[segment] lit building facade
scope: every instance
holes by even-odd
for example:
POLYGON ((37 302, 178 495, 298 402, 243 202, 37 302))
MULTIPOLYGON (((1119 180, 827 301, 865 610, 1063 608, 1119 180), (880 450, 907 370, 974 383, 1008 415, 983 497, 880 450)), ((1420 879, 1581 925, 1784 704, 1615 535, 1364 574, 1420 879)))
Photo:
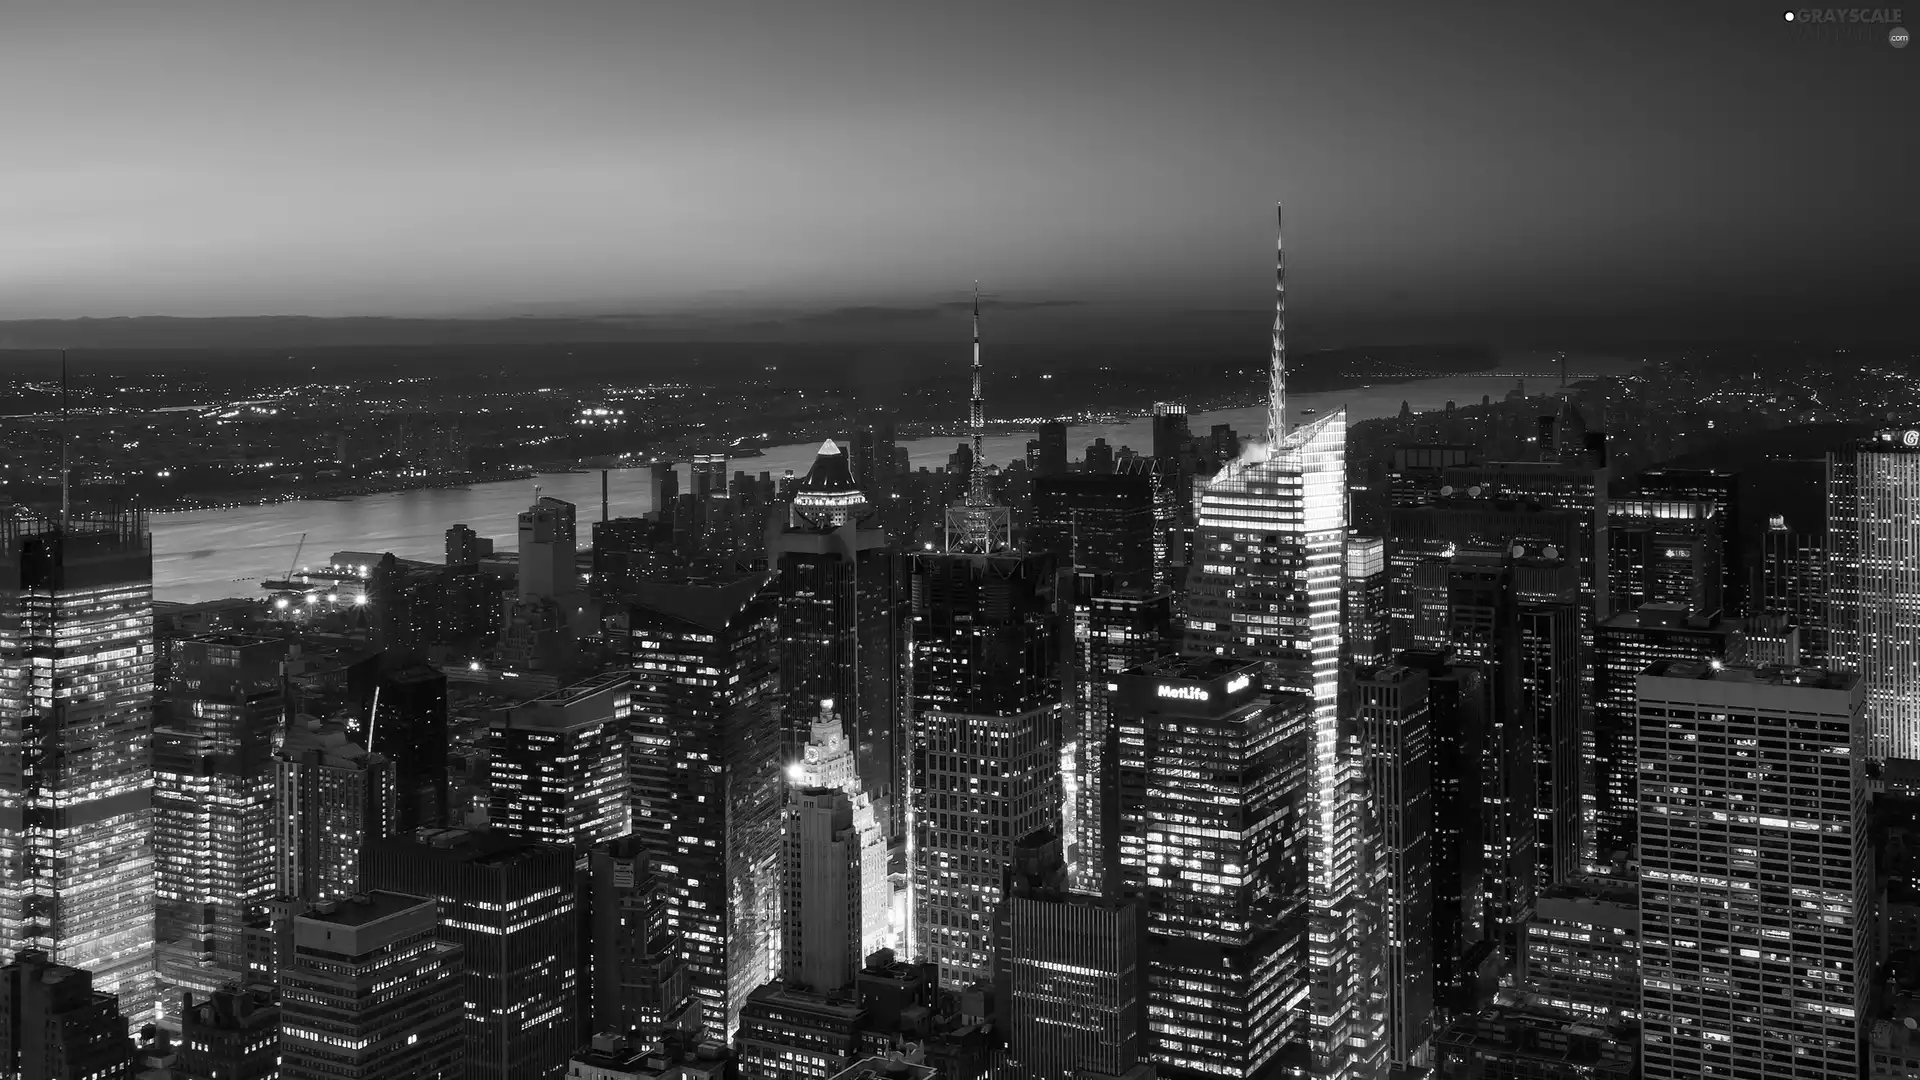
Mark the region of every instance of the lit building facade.
POLYGON ((1368 666, 1386 664, 1392 657, 1392 623, 1388 600, 1389 582, 1384 539, 1369 537, 1349 537, 1346 552, 1343 598, 1343 643, 1348 652, 1348 661, 1355 665, 1368 666))
POLYGON ((1867 817, 1865 682, 1859 675, 1804 668, 1736 668, 1697 663, 1661 663, 1639 676, 1641 1005, 1645 1080, 1676 1080, 1707 1075, 1789 1076, 1831 1080, 1861 1076, 1873 969, 1873 876, 1867 817))
POLYGON ((912 735, 909 855, 911 955, 938 964, 942 985, 962 986, 991 977, 991 918, 1000 898, 1001 878, 1019 837, 1060 826, 1063 787, 1060 757, 1063 712, 1057 670, 1061 638, 1053 600, 1054 572, 1050 557, 1001 551, 918 555, 912 561, 912 632, 910 658, 912 735))
POLYGON ((1162 1076, 1279 1076, 1290 1045, 1309 1037, 1308 857, 1314 806, 1312 760, 1316 707, 1306 694, 1266 692, 1259 662, 1177 657, 1164 659, 1114 678, 1121 894, 1143 897, 1148 927, 1148 1049, 1162 1076))
POLYGON ((1920 431, 1884 431, 1829 456, 1827 485, 1829 574, 1828 627, 1832 663, 1860 673, 1866 694, 1870 735, 1867 753, 1876 758, 1920 759, 1920 431))
POLYGON ((0 758, 13 762, 0 784, 0 947, 10 954, 34 948, 91 973, 99 990, 117 995, 123 1015, 143 1023, 155 1010, 152 717, 156 655, 153 630, 151 537, 139 512, 74 514, 63 524, 17 510, 0 520, 0 758))
POLYGON ((244 925, 249 910, 276 895, 273 741, 285 710, 281 668, 288 651, 283 640, 235 634, 177 640, 154 732, 154 834, 156 922, 163 1014, 177 1021, 181 990, 210 994, 227 984, 245 981, 244 925))
POLYGON ((487 826, 506 835, 583 850, 629 832, 627 723, 631 710, 628 673, 615 671, 551 692, 497 714, 492 722, 488 759, 490 800, 487 826))
POLYGON ((1710 615, 1724 610, 1722 531, 1715 502, 1704 500, 1639 496, 1612 499, 1609 506, 1609 582, 1612 593, 1612 611, 1633 610, 1646 603, 1682 604, 1698 614, 1710 615))
POLYGON ((620 634, 632 673, 628 761, 633 834, 658 858, 657 871, 667 877, 672 917, 707 1037, 726 1038, 750 992, 776 976, 781 953, 779 907, 783 781, 778 686, 777 610, 763 574, 723 583, 649 584, 636 594, 620 634))
POLYGON ((789 982, 797 982, 827 993, 851 985, 866 955, 898 944, 898 935, 891 923, 890 845, 881 819, 860 783, 855 756, 829 700, 816 721, 800 760, 790 766, 784 864, 785 896, 784 971, 789 982))
POLYGON ((1800 630, 1800 661, 1809 665, 1825 665, 1832 654, 1827 620, 1830 616, 1828 536, 1824 527, 1803 529, 1784 516, 1770 517, 1767 530, 1760 538, 1760 561, 1755 583, 1754 608, 1756 614, 1784 616, 1788 624, 1800 630))
POLYGON ((1130 584, 1105 575, 1078 572, 1072 577, 1069 728, 1065 737, 1065 792, 1063 822, 1070 876, 1079 891, 1106 895, 1118 882, 1117 813, 1113 785, 1116 733, 1112 728, 1109 684, 1117 674, 1178 652, 1172 593, 1145 583, 1130 584))
POLYGON ((1598 880, 1557 886, 1543 891, 1537 902, 1535 918, 1527 925, 1521 984, 1542 1005, 1570 1014, 1609 1020, 1632 1019, 1639 1015, 1640 993, 1639 949, 1640 927, 1638 887, 1598 880))

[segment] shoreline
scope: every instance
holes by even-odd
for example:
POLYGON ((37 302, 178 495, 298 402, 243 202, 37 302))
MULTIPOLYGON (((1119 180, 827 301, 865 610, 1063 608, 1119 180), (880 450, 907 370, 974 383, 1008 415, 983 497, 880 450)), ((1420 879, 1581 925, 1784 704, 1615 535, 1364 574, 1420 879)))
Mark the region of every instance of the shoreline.
POLYGON ((479 473, 461 473, 433 479, 378 481, 320 486, 316 488, 207 499, 184 498, 159 505, 142 505, 137 508, 151 517, 272 505, 289 502, 315 501, 342 502, 373 495, 403 493, 425 490, 466 488, 472 485, 526 479, 539 474, 534 469, 514 469, 479 473))

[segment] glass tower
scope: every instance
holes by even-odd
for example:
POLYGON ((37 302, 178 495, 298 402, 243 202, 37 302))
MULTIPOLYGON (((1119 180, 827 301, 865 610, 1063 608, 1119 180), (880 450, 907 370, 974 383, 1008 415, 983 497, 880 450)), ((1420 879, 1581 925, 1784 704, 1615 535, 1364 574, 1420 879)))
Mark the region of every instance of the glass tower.
POLYGON ((1869 757, 1920 759, 1920 431, 1885 431, 1829 456, 1827 481, 1829 578, 1828 619, 1832 660, 1836 666, 1859 671, 1866 691, 1869 757))
POLYGON ((43 949, 54 962, 92 971, 97 989, 119 995, 123 1014, 136 1024, 151 1020, 156 1004, 151 738, 155 656, 153 632, 151 539, 142 513, 128 511, 71 515, 64 523, 21 511, 0 520, 0 762, 0 949, 43 949))

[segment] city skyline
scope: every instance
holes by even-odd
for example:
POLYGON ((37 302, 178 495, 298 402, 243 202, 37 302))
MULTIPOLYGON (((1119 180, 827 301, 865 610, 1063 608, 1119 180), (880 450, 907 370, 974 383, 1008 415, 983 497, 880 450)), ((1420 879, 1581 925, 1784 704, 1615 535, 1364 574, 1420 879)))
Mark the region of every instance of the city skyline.
POLYGON ((1030 320, 1098 327, 1092 309, 1219 314, 1259 309, 1248 211, 1281 195, 1305 213, 1293 236, 1308 324, 1562 317, 1819 320, 1843 310, 1890 328, 1919 275, 1912 217, 1898 213, 1917 173, 1913 143, 1887 134, 1881 107, 1911 85, 1913 55, 1869 36, 1788 24, 1757 4, 1617 5, 1576 22, 1507 3, 1444 11, 1411 4, 1285 12, 1232 3, 1178 24, 1164 7, 1105 5, 1096 20, 987 2, 945 12, 849 3, 789 12, 726 2, 660 13, 588 0, 532 11, 501 3, 272 9, 212 1, 155 5, 31 5, 10 14, 0 85, 19 101, 60 85, 59 104, 19 118, 24 157, 0 220, 17 242, 0 261, 0 318, 142 315, 700 316, 736 326, 775 317, 797 332, 943 334, 931 324, 976 276, 1030 320))

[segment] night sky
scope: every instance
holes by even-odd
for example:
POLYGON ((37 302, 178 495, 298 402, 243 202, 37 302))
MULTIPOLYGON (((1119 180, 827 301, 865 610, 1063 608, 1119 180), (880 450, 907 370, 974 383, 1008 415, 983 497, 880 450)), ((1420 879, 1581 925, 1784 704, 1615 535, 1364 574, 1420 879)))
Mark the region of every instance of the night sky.
POLYGON ((1896 310, 1912 302, 1920 268, 1914 206, 1920 49, 1892 50, 1880 27, 1846 40, 1785 24, 1779 3, 1098 2, 1018 3, 669 0, 220 0, 11 0, 0 13, 0 319, 147 314, 561 314, 936 304, 962 295, 975 277, 1008 301, 1124 304, 1137 312, 1259 309, 1270 295, 1272 203, 1287 203, 1291 304, 1324 320, 1713 311, 1896 310))

